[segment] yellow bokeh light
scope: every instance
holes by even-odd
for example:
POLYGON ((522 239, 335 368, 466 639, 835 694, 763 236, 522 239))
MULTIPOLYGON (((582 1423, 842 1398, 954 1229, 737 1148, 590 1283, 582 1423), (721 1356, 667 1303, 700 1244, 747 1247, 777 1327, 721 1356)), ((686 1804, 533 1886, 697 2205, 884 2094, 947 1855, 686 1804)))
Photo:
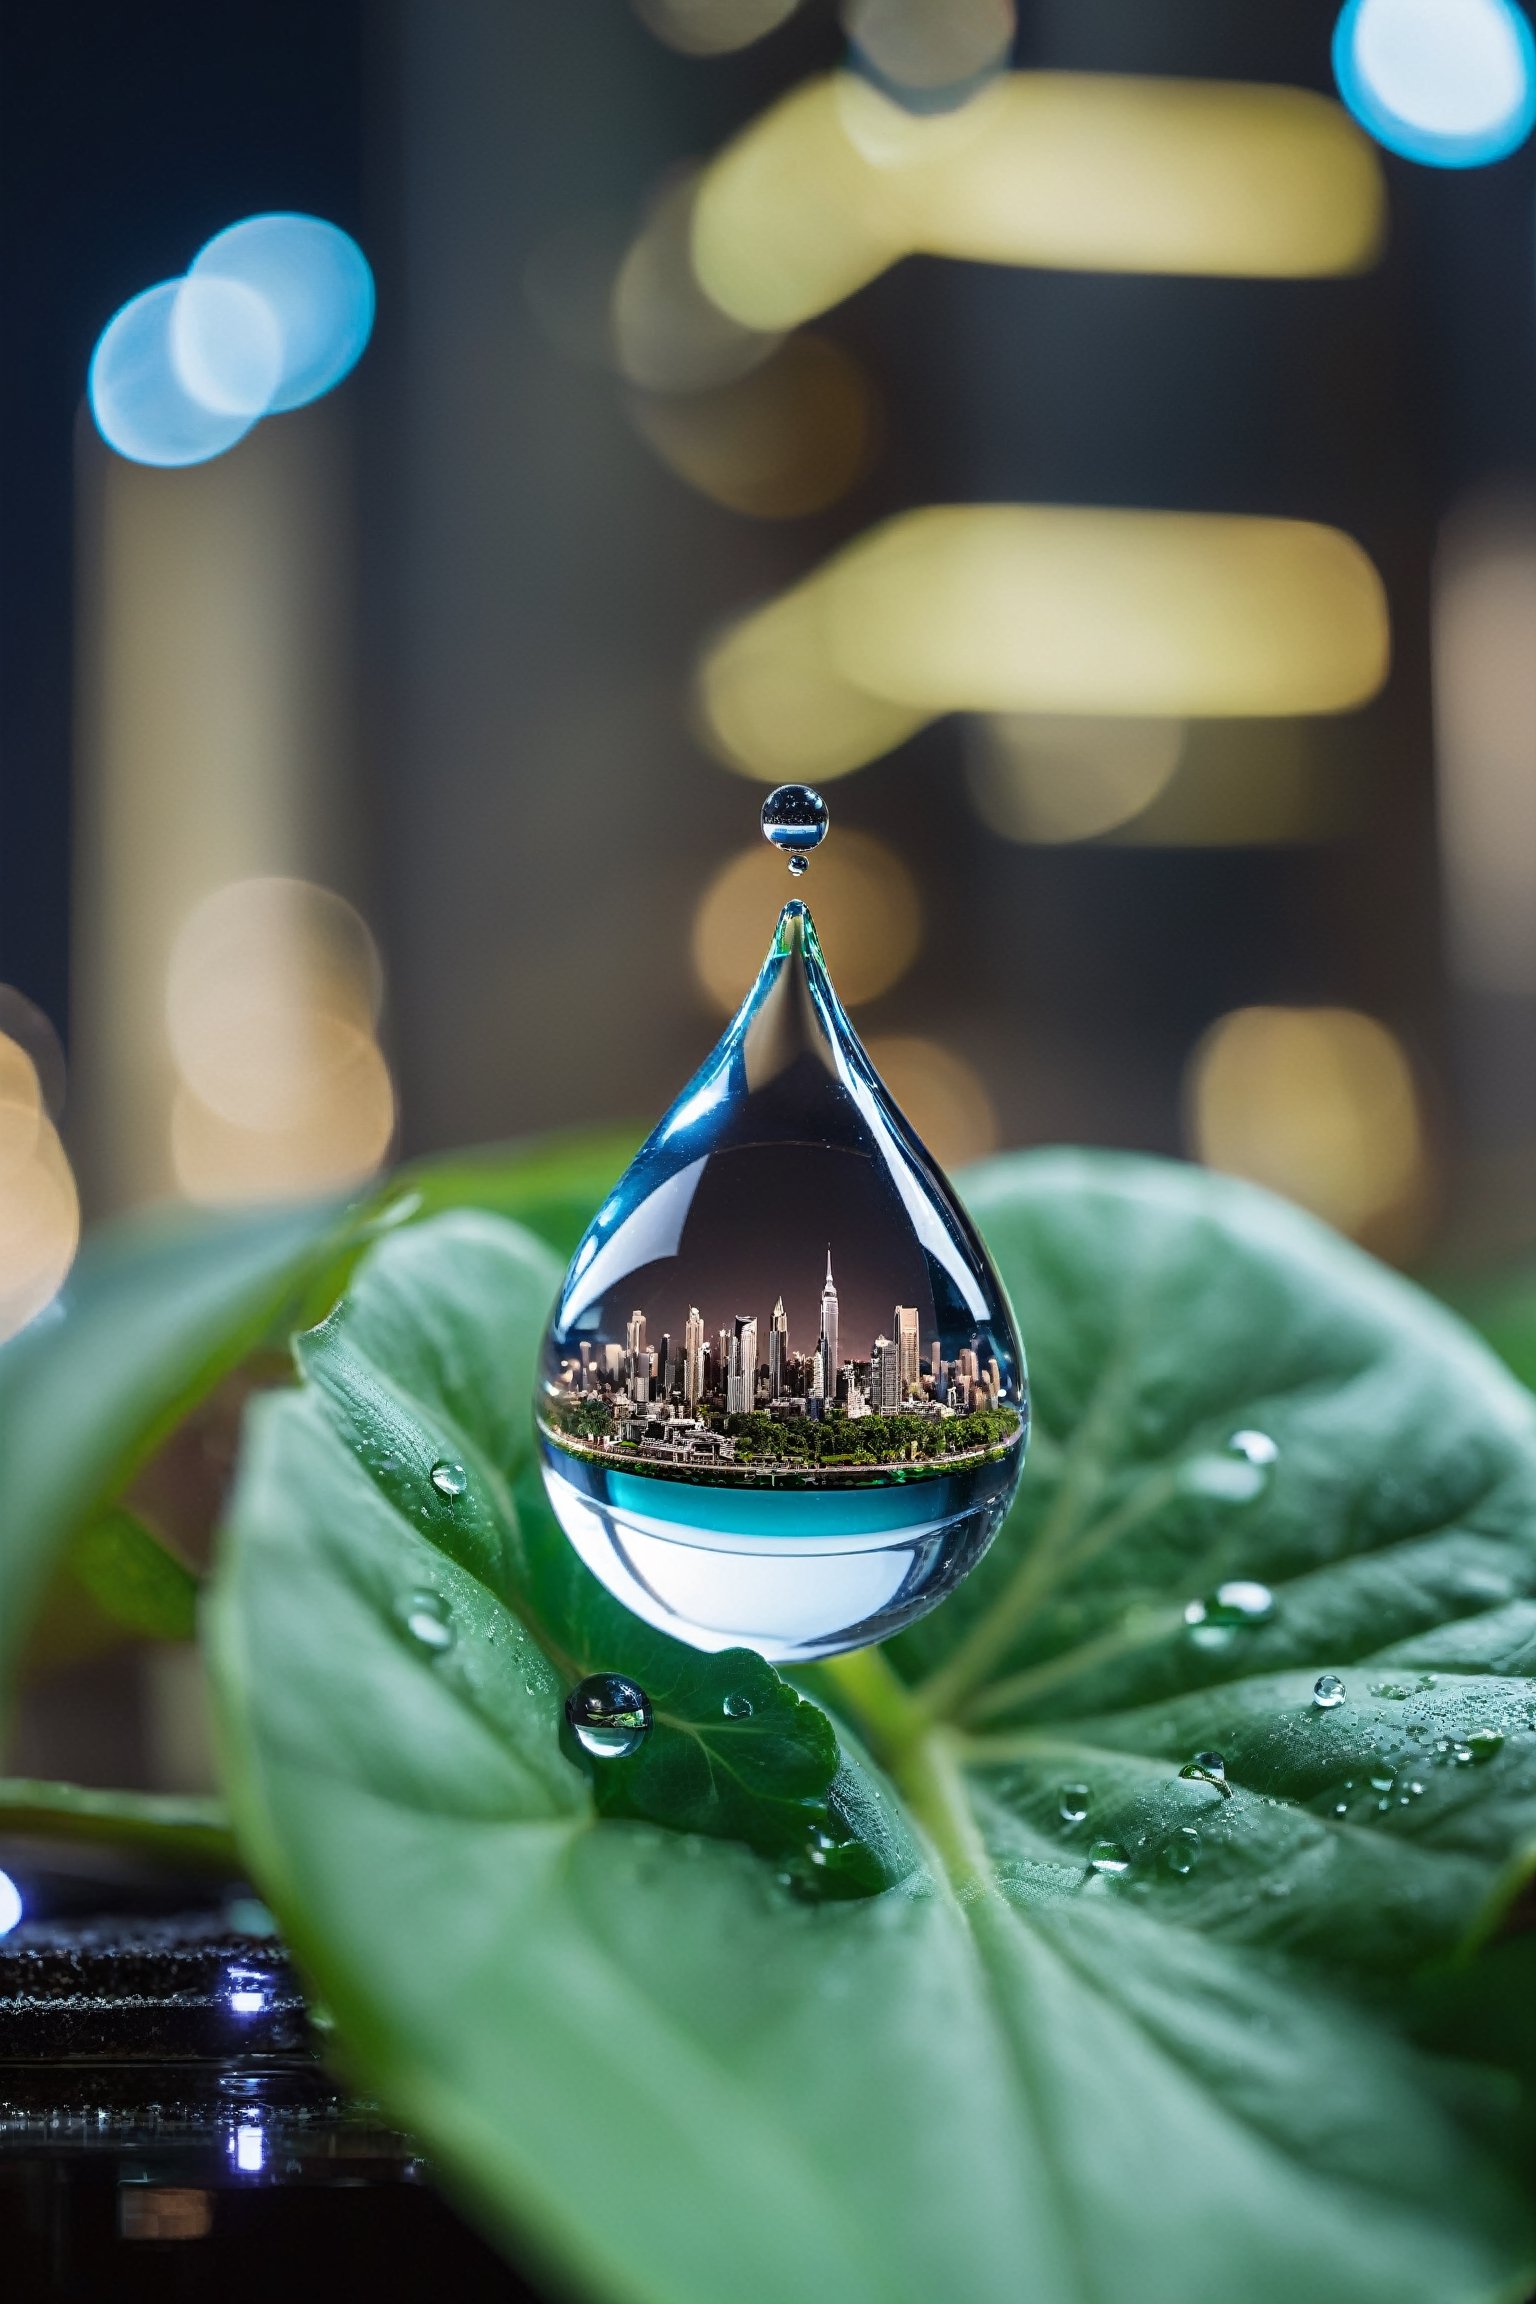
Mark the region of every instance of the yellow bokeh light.
POLYGON ((1028 715, 984 715, 975 723, 967 753, 967 776, 978 813, 989 828, 1008 839, 1031 844, 1057 844, 1094 838, 1122 825, 1145 809, 1166 787, 1178 768, 1186 737, 1184 721, 1028 715))
POLYGON ((762 38, 793 14, 800 0, 633 0, 637 16, 661 41, 687 55, 717 55, 739 50, 762 38))
POLYGON ((838 674, 826 652, 819 591, 810 583, 781 596, 732 625, 707 651, 697 673, 696 700, 701 737, 725 764, 769 784, 791 779, 827 783, 895 747, 931 717, 927 712, 892 703, 854 687, 838 674))
POLYGON ((29 1054, 16 1042, 0 1031, 0 1184, 32 1159, 38 1140, 42 1118, 42 1099, 37 1070, 29 1054))
POLYGON ((956 1051, 926 1038, 902 1035, 877 1036, 866 1044, 868 1055, 899 1109, 940 1166, 947 1169, 985 1156, 998 1148, 1000 1139, 996 1110, 976 1067, 956 1051))
POLYGON ((1193 1051, 1186 1079, 1186 1114, 1192 1150, 1204 1164, 1261 1183, 1386 1252, 1401 1252, 1411 1244, 1423 1215, 1428 1170, 1419 1103, 1408 1057, 1393 1034, 1375 1018, 1350 1009, 1254 1007, 1233 1011, 1213 1024, 1193 1051))
POLYGON ((354 1062, 333 1086, 333 1093, 298 1124, 280 1128, 247 1129, 229 1121, 184 1086, 177 1090, 171 1121, 171 1149, 178 1184, 188 1198, 207 1205, 260 1202, 345 1189, 374 1175, 388 1154, 395 1124, 395 1102, 388 1070, 376 1045, 364 1040, 354 1062))
POLYGON ((873 396, 862 366, 840 346, 808 333, 789 339, 766 362, 742 378, 703 393, 635 400, 631 412, 637 428, 667 465, 686 482, 729 509, 762 518, 802 517, 832 504, 856 482, 870 461, 877 426, 873 396))
POLYGON ((1383 585, 1367 555, 1341 531, 1294 520, 1059 507, 977 505, 926 508, 899 516, 854 541, 806 581, 739 621, 706 653, 697 682, 704 737, 726 762, 765 779, 840 774, 892 748, 928 720, 953 710, 1148 718, 1272 716, 1340 712, 1370 699, 1387 675, 1391 636, 1383 585))
POLYGON ((889 84, 914 94, 940 94, 998 69, 1006 60, 1017 28, 1014 0, 946 0, 938 7, 929 0, 843 0, 843 26, 864 64, 889 84))
POLYGON ((612 353, 623 375, 640 388, 659 393, 702 391, 743 375, 774 351, 782 333, 741 324, 704 293, 693 268, 692 245, 696 179, 690 178, 669 185, 656 201, 617 270, 610 294, 609 323, 612 353))
POLYGON ((903 862, 881 840, 854 830, 840 829, 837 840, 817 855, 810 875, 800 884, 787 878, 783 855, 760 844, 738 854, 720 869, 703 893, 693 924, 692 951, 696 976, 712 1002, 726 1014, 735 1010, 750 988, 766 956, 780 908, 793 893, 808 901, 829 967, 843 999, 851 1005, 874 999, 896 983, 915 959, 923 936, 917 887, 903 862))
POLYGON ((29 1150, 5 1171, 0 1191, 0 1342, 15 1334, 51 1302, 66 1278, 78 1245, 80 1227, 78 1198, 70 1166, 57 1133, 38 1105, 33 1108, 34 1126, 29 1150))
POLYGON ((1300 88, 1040 71, 999 76, 957 113, 915 116, 844 73, 804 83, 750 126, 706 171, 693 214, 693 266, 711 300, 746 327, 787 330, 842 301, 906 254, 1078 269, 1252 277, 1310 277, 1357 271, 1380 249, 1386 215, 1382 173, 1372 145, 1336 102, 1300 88))

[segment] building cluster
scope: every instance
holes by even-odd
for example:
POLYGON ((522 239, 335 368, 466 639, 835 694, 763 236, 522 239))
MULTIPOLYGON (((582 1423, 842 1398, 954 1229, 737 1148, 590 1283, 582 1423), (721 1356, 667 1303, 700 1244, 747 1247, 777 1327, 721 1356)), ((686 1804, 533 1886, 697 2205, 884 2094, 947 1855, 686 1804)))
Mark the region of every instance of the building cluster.
POLYGON ((843 1358, 838 1297, 829 1250, 816 1343, 810 1351, 793 1350, 782 1296, 775 1304, 764 1336, 756 1314, 738 1314, 731 1326, 707 1335, 698 1307, 690 1307, 680 1339, 666 1331, 652 1344, 644 1312, 630 1314, 623 1343, 583 1344, 560 1365, 566 1395, 605 1402, 620 1416, 644 1424, 651 1447, 670 1426, 678 1456, 716 1454, 725 1443, 710 1421, 757 1411, 780 1419, 821 1418, 834 1403, 852 1420, 879 1413, 945 1418, 1000 1406, 1003 1385, 997 1360, 967 1347, 946 1361, 935 1338, 925 1361, 921 1355, 918 1313, 914 1306, 896 1305, 890 1335, 875 1336, 868 1358, 843 1358))

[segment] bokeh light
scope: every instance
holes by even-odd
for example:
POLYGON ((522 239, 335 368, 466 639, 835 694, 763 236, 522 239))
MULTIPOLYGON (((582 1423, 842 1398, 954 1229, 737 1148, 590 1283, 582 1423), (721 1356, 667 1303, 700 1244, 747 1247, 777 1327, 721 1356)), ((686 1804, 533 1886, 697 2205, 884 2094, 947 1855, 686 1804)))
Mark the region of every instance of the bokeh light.
POLYGON ((1094 74, 1002 74, 960 111, 917 117, 851 74, 805 82, 757 120, 705 170, 693 211, 693 266, 706 295, 745 327, 790 329, 848 297, 905 255, 921 253, 1002 264, 1252 277, 1312 277, 1359 270, 1379 253, 1386 218, 1381 168, 1371 145, 1338 104, 1306 90, 1094 74))
POLYGON ((268 405, 274 412, 299 407, 329 391, 349 373, 365 349, 374 323, 375 293, 372 272, 360 248, 345 231, 317 217, 293 213, 269 213, 246 219, 219 233, 200 251, 189 270, 189 282, 228 283, 257 298, 272 314, 280 342, 279 370, 268 405))
POLYGON ((44 1107, 37 1070, 28 1053, 6 1035, 0 1034, 0 1342, 17 1333, 52 1301, 67 1276, 79 1243, 80 1213, 73 1173, 58 1135, 44 1107))
POLYGON ((729 53, 751 45, 784 22, 795 12, 800 0, 633 0, 636 14, 655 36, 681 53, 697 56, 729 53))
POLYGON ((997 1150, 1000 1136, 995 1106, 975 1065, 957 1051, 925 1037, 883 1034, 866 1042, 867 1053, 896 1104, 941 1167, 949 1169, 997 1150))
POLYGON ((283 337, 271 305, 251 288, 233 280, 188 278, 178 286, 170 321, 170 352, 178 379, 192 398, 214 413, 254 420, 272 407, 284 361, 283 337))
POLYGON ((674 473, 706 496, 732 510, 760 518, 793 518, 821 510, 848 492, 868 466, 877 434, 874 394, 861 363, 839 346, 808 331, 788 339, 767 361, 746 376, 708 392, 634 399, 630 409, 637 429, 674 473))
POLYGON ((704 738, 727 762, 764 777, 834 775, 888 750, 925 721, 952 710, 1171 718, 1338 713, 1370 699, 1389 667, 1389 630, 1384 587, 1364 551, 1342 532, 1302 521, 1034 506, 955 506, 905 513, 858 539, 792 592, 743 619, 712 645, 700 669, 698 692, 704 738))
MULTIPOLYGON (((839 825, 837 839, 818 852, 811 874, 796 889, 809 904, 832 976, 844 1001, 851 1005, 871 1000, 893 987, 915 960, 922 943, 922 910, 917 887, 905 864, 884 842, 868 834, 839 825)), ((697 978, 714 1006, 729 1014, 740 1005, 763 963, 778 915, 791 890, 782 855, 759 842, 725 863, 706 887, 695 914, 691 949, 697 978)))
POLYGON ((843 0, 841 16, 857 65, 910 110, 939 109, 964 100, 990 75, 1006 67, 1017 26, 1013 0, 927 0, 843 0))
POLYGON ((1173 779, 1185 746, 1186 728, 1183 720, 1008 714, 979 716, 968 732, 966 767, 971 796, 983 821, 1003 838, 1030 844, 1057 844, 1093 838, 1122 825, 1145 809, 1173 779))
MULTIPOLYGON (((250 430, 261 409, 237 411, 212 405, 195 394, 175 354, 178 340, 206 343, 235 307, 219 285, 188 291, 188 283, 175 280, 162 282, 129 301, 108 324, 93 351, 86 392, 97 428, 109 446, 132 461, 166 468, 196 464, 226 452, 250 430)), ((229 368, 250 375, 250 315, 242 301, 235 333, 247 352, 231 355, 229 368)))
POLYGON ((1536 40, 1529 21, 1513 0, 1349 0, 1336 23, 1333 44, 1334 72, 1343 99, 1365 128, 1387 148, 1419 163, 1448 168, 1472 167, 1498 160, 1520 146, 1536 123, 1536 40))
POLYGON ((692 253, 697 177, 690 176, 671 183, 657 199, 619 265, 612 284, 609 319, 612 354, 622 374, 632 383, 652 392, 696 392, 740 377, 770 354, 780 340, 779 333, 740 323, 703 292, 695 273, 692 253))
POLYGON ((1193 1051, 1186 1077, 1186 1115, 1191 1148, 1203 1163, 1267 1186, 1385 1253, 1404 1253, 1414 1243, 1423 1214, 1427 1181, 1425 1145, 1418 1098, 1409 1060, 1395 1036, 1375 1018, 1350 1009, 1263 1007, 1236 1009, 1213 1024, 1193 1051))
POLYGON ((0 982, 0 1095, 6 1094, 4 1041, 8 1041, 27 1058, 34 1072, 43 1108, 56 1123, 61 1116, 65 1102, 66 1068, 64 1052, 58 1034, 44 1012, 14 986, 0 982))
POLYGON ((339 1187, 372 1173, 386 1154, 394 1125, 393 1087, 374 1036, 383 980, 374 942, 356 910, 332 892, 297 879, 268 877, 236 882, 215 891, 194 909, 175 940, 166 981, 166 1027, 180 1080, 172 1120, 172 1157, 180 1187, 195 1200, 240 1201, 339 1187))
POLYGON ((19 1890, 9 1874, 0 1869, 0 1937, 4 1937, 13 1931, 22 1919, 24 1910, 23 1900, 19 1890))

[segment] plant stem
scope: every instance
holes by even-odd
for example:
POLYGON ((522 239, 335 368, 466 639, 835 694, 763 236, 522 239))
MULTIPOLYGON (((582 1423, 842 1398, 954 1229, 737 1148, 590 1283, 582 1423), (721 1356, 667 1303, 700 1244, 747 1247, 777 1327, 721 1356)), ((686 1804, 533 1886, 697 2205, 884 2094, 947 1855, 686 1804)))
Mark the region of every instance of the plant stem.
POLYGON ((37 1838, 126 1848, 170 1864, 189 1864, 224 1871, 239 1871, 239 1855, 223 1801, 211 1798, 105 1790, 46 1780, 0 1778, 0 1829, 37 1838))
POLYGON ((873 1751, 893 1772, 899 1765, 904 1751, 922 1734, 926 1724, 924 1712, 914 1701, 905 1683, 878 1647, 850 1651, 821 1661, 817 1669, 831 1684, 873 1751))

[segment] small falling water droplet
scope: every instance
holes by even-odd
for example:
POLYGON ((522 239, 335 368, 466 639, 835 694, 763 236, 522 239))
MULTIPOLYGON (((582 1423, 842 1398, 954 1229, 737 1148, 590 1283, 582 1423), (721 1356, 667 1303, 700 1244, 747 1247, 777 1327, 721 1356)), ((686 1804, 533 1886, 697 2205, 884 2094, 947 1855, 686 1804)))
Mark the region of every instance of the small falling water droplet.
POLYGON ((1200 1833, 1190 1827, 1183 1827, 1177 1831, 1162 1851, 1162 1864, 1167 1871, 1179 1877, 1187 1876, 1193 1869, 1201 1853, 1200 1833))
POLYGON ((753 1713, 753 1704, 748 1696, 740 1692, 733 1692, 725 1697, 722 1708, 725 1715, 731 1719, 738 1720, 751 1717, 753 1713))
POLYGON ((565 1698, 565 1717, 580 1744, 593 1757, 604 1759, 624 1758, 637 1751, 651 1728, 650 1700, 637 1684, 617 1674, 597 1673, 584 1678, 565 1698))
POLYGON ((1129 1869, 1129 1858, 1121 1844, 1108 1840, 1101 1840, 1094 1843, 1089 1854, 1089 1869, 1096 1874, 1115 1876, 1125 1874, 1129 1869))
POLYGON ((1059 1814, 1061 1821, 1067 1824, 1076 1824, 1085 1820, 1089 1812, 1090 1800, 1090 1787, 1084 1783, 1069 1783, 1061 1786, 1059 1798, 1059 1814))
POLYGON ((440 1594, 427 1587, 409 1592, 399 1605, 399 1617, 410 1637, 422 1648, 434 1654, 444 1653, 454 1646, 456 1635, 448 1604, 440 1594))
POLYGON ((439 1494, 451 1500, 461 1497, 467 1489, 468 1479, 464 1467, 456 1461, 447 1458, 435 1461, 430 1470, 429 1477, 432 1485, 439 1494))
POLYGON ((1197 1753, 1179 1769, 1180 1778, 1205 1781, 1213 1785, 1226 1797, 1231 1797, 1231 1788, 1226 1779, 1226 1765, 1224 1757, 1219 1751, 1209 1750, 1197 1753))
POLYGON ((1338 1675, 1324 1673, 1315 1681, 1312 1693, 1312 1705, 1319 1710, 1331 1710, 1343 1704, 1347 1696, 1346 1684, 1338 1675))
POLYGON ((788 854, 789 869, 797 878, 806 872, 810 853, 825 839, 829 824, 829 811, 821 795, 808 785, 788 784, 775 788, 764 801, 761 814, 763 836, 777 849, 788 854))

